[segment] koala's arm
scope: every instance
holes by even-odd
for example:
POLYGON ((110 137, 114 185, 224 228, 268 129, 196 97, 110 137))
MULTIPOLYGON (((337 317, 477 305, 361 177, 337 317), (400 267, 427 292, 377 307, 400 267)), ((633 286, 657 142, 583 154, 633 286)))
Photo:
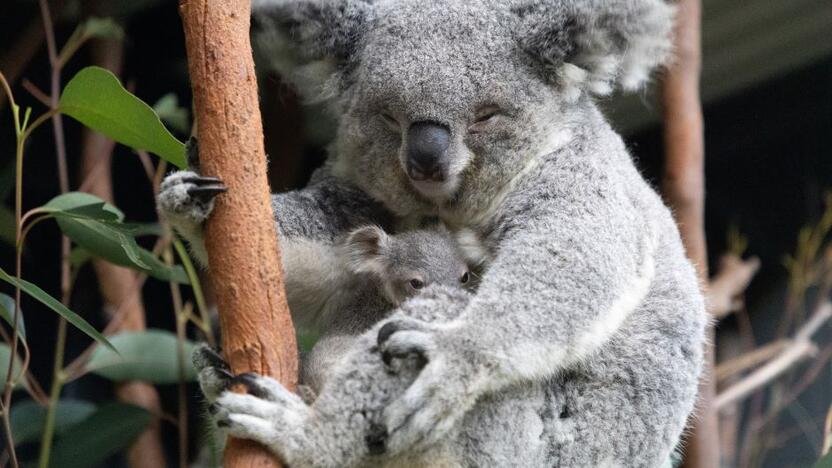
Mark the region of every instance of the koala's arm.
POLYGON ((456 319, 443 323, 412 321, 400 315, 387 322, 379 335, 382 351, 394 357, 415 353, 424 355, 428 363, 413 386, 385 411, 392 449, 402 450, 419 442, 430 442, 441 436, 484 394, 526 381, 545 379, 590 354, 606 343, 627 317, 647 297, 653 277, 655 229, 643 194, 649 190, 631 166, 617 172, 604 166, 611 161, 564 154, 560 162, 550 164, 534 183, 526 184, 507 203, 496 256, 483 277, 477 293, 456 319))

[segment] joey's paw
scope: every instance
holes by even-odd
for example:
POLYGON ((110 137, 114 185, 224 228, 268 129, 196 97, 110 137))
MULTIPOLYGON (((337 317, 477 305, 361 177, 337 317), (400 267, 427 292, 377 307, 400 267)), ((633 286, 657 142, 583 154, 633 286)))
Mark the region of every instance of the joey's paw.
POLYGON ((193 352, 192 359, 195 368, 198 374, 198 381, 202 391, 208 401, 212 402, 216 400, 222 392, 228 388, 234 378, 228 365, 219 354, 208 346, 203 344, 197 347, 193 352))
POLYGON ((224 391, 209 407, 209 411, 218 427, 226 429, 230 435, 241 438, 251 439, 267 446, 288 462, 307 456, 304 451, 306 422, 311 417, 311 408, 298 396, 273 379, 255 374, 242 374, 231 379, 230 385, 240 384, 248 390, 249 394, 242 394, 231 391, 224 391))
POLYGON ((391 454, 414 448, 426 449, 438 442, 458 425, 466 411, 472 407, 481 393, 477 387, 482 376, 468 344, 457 335, 455 325, 437 324, 405 319, 389 321, 378 330, 378 348, 386 365, 394 370, 397 360, 414 358, 423 365, 419 375, 403 395, 396 399, 384 410, 382 419, 387 436, 386 445, 391 454))
POLYGON ((213 177, 205 177, 191 171, 179 171, 168 175, 161 184, 160 191, 157 197, 157 203, 160 213, 176 227, 180 227, 184 225, 199 226, 207 219, 213 209, 215 197, 220 194, 226 192, 227 188, 220 179, 213 177))

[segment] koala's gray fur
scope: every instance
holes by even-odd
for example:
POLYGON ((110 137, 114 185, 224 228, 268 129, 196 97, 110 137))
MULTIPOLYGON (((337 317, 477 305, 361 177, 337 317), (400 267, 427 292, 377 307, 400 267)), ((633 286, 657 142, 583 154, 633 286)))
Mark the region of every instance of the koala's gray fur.
MULTIPOLYGON (((655 467, 667 461, 694 406, 707 316, 694 271, 685 256, 672 215, 636 169, 622 141, 598 111, 592 96, 640 85, 669 55, 673 8, 659 0, 261 0, 257 5, 266 43, 294 48, 280 57, 294 69, 305 93, 328 102, 340 125, 326 167, 306 190, 274 197, 284 251, 314 244, 320 253, 351 228, 381 220, 397 223, 423 216, 437 216, 454 230, 466 229, 480 252, 484 270, 476 295, 431 288, 361 336, 311 408, 270 379, 257 379, 259 397, 224 393, 217 399, 218 417, 234 434, 263 442, 293 466, 460 466, 655 467), (445 182, 426 188, 409 180, 404 168, 409 125, 421 121, 437 122, 450 130, 449 172, 445 182)), ((291 283, 304 285, 291 262, 283 265, 291 283)), ((308 276, 306 288, 326 291, 326 283, 308 276)), ((202 379, 207 396, 214 395, 209 378, 202 379)))
POLYGON ((451 287, 469 287, 473 282, 464 259, 450 232, 440 224, 435 226, 391 235, 376 226, 366 226, 351 232, 341 247, 341 257, 344 282, 334 286, 319 326, 320 337, 310 353, 303 358, 301 382, 317 395, 336 363, 340 361, 355 342, 356 337, 387 316, 406 299, 419 293, 422 288, 435 284, 451 287))

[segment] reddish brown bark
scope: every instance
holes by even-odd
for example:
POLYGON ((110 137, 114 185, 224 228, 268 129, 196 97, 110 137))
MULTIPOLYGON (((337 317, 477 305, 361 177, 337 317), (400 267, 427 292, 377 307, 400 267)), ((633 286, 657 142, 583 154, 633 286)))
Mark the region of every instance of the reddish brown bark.
MULTIPOLYGON (((667 201, 674 211, 688 256, 695 265, 703 288, 708 276, 707 254, 704 227, 704 147, 703 120, 699 90, 701 63, 701 0, 679 0, 675 41, 676 60, 668 70, 663 81, 662 96, 665 130, 664 139, 666 155, 663 191, 667 201)), ((712 376, 714 363, 713 338, 713 328, 709 327, 706 348, 706 369, 701 382, 697 415, 693 420, 692 435, 687 438, 684 466, 690 468, 710 468, 718 466, 720 461, 717 413, 712 404, 715 392, 715 382, 712 376)))
MULTIPOLYGON (((145 329, 145 312, 140 289, 137 285, 135 273, 126 268, 117 266, 103 260, 94 260, 93 264, 97 277, 105 308, 112 319, 116 309, 122 318, 116 331, 140 331, 145 329)), ((83 139, 83 149, 81 165, 81 179, 84 180, 91 176, 87 185, 87 191, 109 202, 113 203, 113 191, 111 173, 111 165, 114 142, 98 133, 85 129, 83 139)), ((128 465, 132 468, 164 468, 166 464, 164 452, 161 441, 160 424, 157 417, 127 450, 128 465)), ((119 384, 116 388, 116 395, 119 400, 143 407, 153 414, 161 414, 161 408, 158 394, 154 386, 145 382, 132 381, 119 384)), ((92 62, 109 70, 118 75, 121 71, 123 58, 123 47, 120 41, 99 40, 91 42, 92 62)))
MULTIPOLYGON (((206 247, 219 310, 224 354, 235 373, 250 371, 273 376, 293 390, 297 382, 297 357, 294 331, 284 293, 279 250, 270 199, 256 81, 249 38, 250 0, 184 0, 179 4, 183 20, 200 146, 200 164, 203 175, 220 177, 230 189, 218 198, 216 206, 206 227, 206 247)), ((277 460, 262 447, 248 441, 229 440, 224 458, 226 468, 278 466, 277 460)))

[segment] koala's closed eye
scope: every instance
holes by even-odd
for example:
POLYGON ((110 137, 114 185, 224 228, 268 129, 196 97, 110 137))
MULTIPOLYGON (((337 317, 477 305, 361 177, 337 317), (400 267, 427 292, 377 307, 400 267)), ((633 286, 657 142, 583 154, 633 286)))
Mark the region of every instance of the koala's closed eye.
POLYGON ((393 131, 399 133, 401 132, 401 125, 398 119, 397 119, 392 115, 385 112, 379 113, 379 117, 388 128, 393 131))
POLYGON ((477 133, 485 131, 502 112, 501 107, 494 105, 485 105, 476 111, 473 122, 468 129, 470 133, 477 133))

